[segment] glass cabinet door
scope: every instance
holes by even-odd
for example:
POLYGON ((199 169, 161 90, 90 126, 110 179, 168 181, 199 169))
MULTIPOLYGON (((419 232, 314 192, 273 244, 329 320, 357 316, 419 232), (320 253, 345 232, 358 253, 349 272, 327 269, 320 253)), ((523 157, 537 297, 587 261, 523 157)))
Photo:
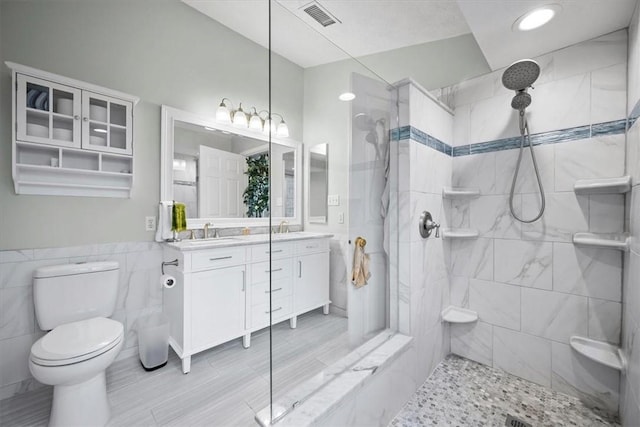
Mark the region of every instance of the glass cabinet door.
POLYGON ((132 155, 132 134, 131 130, 132 112, 132 103, 118 99, 85 91, 83 91, 83 107, 82 148, 121 154, 132 155))
POLYGON ((18 74, 17 79, 16 103, 17 141, 41 143, 61 146, 79 148, 81 144, 80 112, 81 108, 81 90, 74 88, 54 83, 26 75, 18 74))

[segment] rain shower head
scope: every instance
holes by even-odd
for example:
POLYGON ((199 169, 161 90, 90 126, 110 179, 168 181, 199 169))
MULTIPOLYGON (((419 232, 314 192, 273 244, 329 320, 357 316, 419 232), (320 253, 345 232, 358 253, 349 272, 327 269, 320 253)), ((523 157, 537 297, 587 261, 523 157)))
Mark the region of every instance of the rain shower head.
POLYGON ((505 70, 502 76, 502 83, 507 89, 519 91, 523 90, 531 86, 536 81, 540 74, 540 67, 536 62, 530 59, 523 59, 512 64, 505 70))
POLYGON ((530 95, 524 90, 519 90, 512 100, 511 103, 512 108, 520 111, 523 110, 530 105, 532 100, 530 95))

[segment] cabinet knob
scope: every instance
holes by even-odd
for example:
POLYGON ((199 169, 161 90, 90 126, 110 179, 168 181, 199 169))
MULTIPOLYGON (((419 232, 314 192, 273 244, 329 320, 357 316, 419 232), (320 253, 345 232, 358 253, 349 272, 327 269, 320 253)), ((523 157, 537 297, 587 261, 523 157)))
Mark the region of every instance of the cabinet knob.
POLYGON ((89 118, 87 117, 83 117, 83 121, 88 122, 89 120, 89 118))
POLYGON ((80 118, 80 116, 78 115, 74 115, 74 120, 79 120, 80 118))

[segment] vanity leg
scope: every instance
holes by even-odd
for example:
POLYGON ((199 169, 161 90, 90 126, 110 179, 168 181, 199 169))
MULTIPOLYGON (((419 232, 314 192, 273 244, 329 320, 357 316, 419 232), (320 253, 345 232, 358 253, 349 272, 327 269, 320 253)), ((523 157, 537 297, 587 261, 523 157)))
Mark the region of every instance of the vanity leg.
POLYGON ((182 359, 182 370, 184 374, 186 374, 190 372, 191 360, 191 356, 187 356, 182 359))
POLYGON ((289 319, 290 323, 290 327, 291 329, 295 329, 297 326, 297 316, 295 316, 289 319))
POLYGON ((243 335, 243 346, 244 348, 248 348, 250 347, 251 335, 250 333, 243 335))
POLYGON ((325 304, 323 307, 323 313, 324 315, 328 315, 329 313, 329 308, 330 304, 325 304))

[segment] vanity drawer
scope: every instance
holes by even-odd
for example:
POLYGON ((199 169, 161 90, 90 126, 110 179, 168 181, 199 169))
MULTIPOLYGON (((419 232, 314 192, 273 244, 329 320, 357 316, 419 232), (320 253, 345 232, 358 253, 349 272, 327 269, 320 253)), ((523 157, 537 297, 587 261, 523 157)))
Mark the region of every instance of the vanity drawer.
POLYGON ((251 302, 252 306, 268 304, 269 300, 269 294, 272 293, 273 301, 277 301, 285 297, 291 296, 292 292, 292 277, 277 280, 273 280, 270 291, 269 281, 251 285, 251 302))
POLYGON ((251 247, 251 261, 263 261, 268 260, 270 255, 272 255, 272 259, 281 258, 292 257, 293 249, 291 244, 287 242, 279 242, 277 243, 272 243, 271 248, 271 252, 268 244, 264 244, 256 245, 251 247))
POLYGON ((295 251, 296 255, 303 255, 309 253, 325 252, 329 251, 329 240, 325 238, 321 239, 312 239, 296 242, 296 246, 295 251))
MULTIPOLYGON (((280 299, 275 299, 272 303, 272 320, 273 324, 277 323, 290 317, 292 310, 292 297, 288 296, 280 299)), ((252 306, 252 311, 251 328, 261 328, 269 325, 269 303, 252 306)))
POLYGON ((236 248, 228 248, 195 252, 192 255, 192 270, 199 270, 214 269, 228 266, 237 265, 245 263, 246 255, 245 247, 238 247, 236 248))
MULTIPOLYGON (((271 261, 271 279, 274 280, 293 276, 292 258, 286 258, 284 259, 275 259, 271 261)), ((262 262, 251 265, 251 283, 269 282, 270 265, 269 261, 264 261, 262 262)))

